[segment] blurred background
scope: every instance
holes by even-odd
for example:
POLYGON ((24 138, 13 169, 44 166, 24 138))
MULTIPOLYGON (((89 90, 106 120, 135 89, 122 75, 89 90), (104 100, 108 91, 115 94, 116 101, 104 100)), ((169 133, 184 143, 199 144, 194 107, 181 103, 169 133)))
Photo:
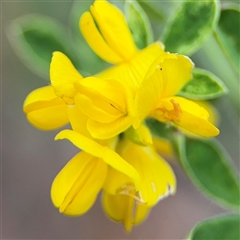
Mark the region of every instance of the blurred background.
MULTIPOLYGON (((125 234, 122 224, 117 224, 108 219, 102 211, 100 197, 98 198, 96 203, 88 213, 80 217, 67 217, 62 215, 52 205, 49 194, 52 181, 60 169, 79 151, 67 141, 54 142, 54 137, 59 130, 47 132, 37 130, 28 123, 22 109, 23 102, 28 93, 37 88, 49 84, 49 79, 43 79, 34 74, 22 63, 13 50, 7 37, 7 29, 12 20, 30 13, 40 13, 60 21, 64 26, 69 27, 69 17, 73 10, 74 3, 69 1, 61 1, 41 2, 37 1, 25 2, 8 2, 1 2, 2 26, 1 72, 2 82, 2 117, 2 182, 2 239, 9 239, 181 239, 185 238, 194 225, 199 221, 226 211, 202 195, 192 184, 176 162, 172 160, 170 162, 177 176, 178 186, 176 195, 167 198, 158 203, 153 209, 149 217, 141 225, 134 227, 130 234, 125 234)), ((221 116, 219 128, 221 132, 218 139, 232 158, 235 165, 239 170, 239 129, 238 124, 239 116, 236 110, 236 99, 240 100, 239 95, 233 100, 230 89, 229 95, 222 97, 214 102, 221 116)), ((210 36, 205 42, 202 48, 191 57, 197 67, 201 67, 211 71, 231 87, 231 82, 239 79, 212 37, 210 36)), ((169 5, 159 2, 157 7, 164 6, 166 16, 178 5, 173 2, 169 5)), ((161 33, 164 23, 158 25, 153 21, 156 36, 161 33)))

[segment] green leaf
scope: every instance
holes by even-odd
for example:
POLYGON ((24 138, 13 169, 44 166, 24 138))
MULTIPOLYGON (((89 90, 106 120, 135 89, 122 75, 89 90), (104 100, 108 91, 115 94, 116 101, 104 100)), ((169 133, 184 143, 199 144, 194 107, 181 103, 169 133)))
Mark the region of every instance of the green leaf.
POLYGON ((214 0, 204 1, 193 1, 189 0, 185 1, 170 21, 165 28, 166 29, 161 39, 162 39, 166 47, 167 51, 179 53, 189 55, 193 53, 197 50, 212 31, 213 27, 217 22, 219 14, 218 2, 214 0))
MULTIPOLYGON (((157 2, 150 1, 146 0, 138 0, 139 3, 144 9, 148 15, 148 16, 153 18, 159 21, 163 21, 165 18, 164 14, 163 9, 162 9, 158 7, 156 7, 157 2)), ((165 4, 164 1, 163 4, 165 4)))
POLYGON ((56 22, 52 19, 43 15, 31 14, 32 15, 27 15, 15 20, 10 26, 8 30, 8 36, 11 43, 13 47, 20 59, 24 62, 27 67, 35 73, 44 78, 49 79, 50 62, 54 51, 60 51, 64 53, 76 64, 77 64, 75 56, 71 54, 68 41, 66 37, 66 30, 56 22))
POLYGON ((181 164, 191 180, 201 191, 217 201, 217 203, 226 205, 232 207, 239 207, 240 203, 240 189, 239 185, 236 171, 232 165, 230 157, 226 153, 220 144, 214 139, 209 140, 203 139, 193 139, 179 134, 175 139, 176 143, 175 147, 178 153, 181 164))
POLYGON ((158 39, 160 35, 163 31, 165 27, 167 19, 176 11, 181 3, 181 1, 178 2, 174 1, 157 1, 141 0, 137 0, 138 4, 143 8, 147 15, 150 20, 153 30, 154 35, 154 39, 158 39))
POLYGON ((179 95, 183 96, 184 97, 196 100, 207 100, 215 98, 225 94, 227 91, 227 89, 224 83, 216 76, 210 72, 206 70, 200 69, 195 68, 194 70, 193 68, 193 76, 192 80, 187 83, 179 93, 179 95))
POLYGON ((151 25, 147 15, 146 14, 140 5, 136 2, 132 2, 126 1, 125 6, 125 14, 127 21, 129 27, 132 33, 134 41, 139 49, 142 49, 146 47, 153 42, 153 33, 151 25))
POLYGON ((147 127, 148 127, 152 135, 156 137, 168 139, 172 136, 174 129, 171 124, 164 123, 160 122, 155 119, 151 118, 149 118, 145 120, 145 123, 147 127))
POLYGON ((240 23, 240 10, 239 5, 236 5, 236 8, 224 9, 221 11, 220 19, 218 25, 216 29, 215 36, 218 42, 226 55, 237 72, 239 72, 240 50, 240 35, 239 31, 240 23))
POLYGON ((239 232, 240 224, 240 220, 238 215, 232 215, 223 215, 205 220, 197 224, 191 232, 188 238, 188 240, 204 240, 208 239, 215 240, 217 239, 222 240, 239 240, 240 238, 240 230, 239 232))

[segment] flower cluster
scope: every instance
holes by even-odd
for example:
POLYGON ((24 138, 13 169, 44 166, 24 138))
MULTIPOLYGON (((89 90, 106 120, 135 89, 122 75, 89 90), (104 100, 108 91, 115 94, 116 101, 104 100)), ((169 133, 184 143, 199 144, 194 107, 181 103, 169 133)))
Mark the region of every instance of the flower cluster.
POLYGON ((144 121, 148 118, 153 118, 164 123, 170 123, 178 129, 205 137, 212 137, 218 135, 219 131, 208 119, 210 114, 197 103, 176 95, 179 91, 192 78, 191 71, 194 65, 188 57, 182 55, 165 52, 162 43, 156 42, 142 50, 138 50, 121 11, 106 1, 100 1, 96 0, 91 7, 89 12, 85 12, 81 17, 79 24, 81 32, 92 49, 99 57, 112 64, 113 66, 93 76, 83 78, 80 73, 76 70, 67 56, 60 52, 54 52, 50 67, 50 73, 51 85, 34 90, 28 95, 24 103, 24 111, 30 123, 41 130, 53 130, 70 123, 71 129, 66 129, 57 134, 54 140, 67 139, 82 150, 71 159, 54 179, 51 190, 51 196, 53 203, 64 215, 81 215, 88 211, 94 203, 100 191, 102 191, 102 201, 105 212, 113 220, 124 223, 126 231, 130 231, 133 225, 141 222, 160 199, 176 192, 176 181, 174 173, 169 165, 156 151, 156 145, 144 121))

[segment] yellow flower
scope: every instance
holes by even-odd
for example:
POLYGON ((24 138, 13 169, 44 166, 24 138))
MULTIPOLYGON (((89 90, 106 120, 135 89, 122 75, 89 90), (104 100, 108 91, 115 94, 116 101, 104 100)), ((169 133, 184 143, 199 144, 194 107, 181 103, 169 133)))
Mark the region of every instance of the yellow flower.
MULTIPOLYGON (((152 117, 164 123, 170 123, 182 130, 206 137, 216 136, 220 131, 209 121, 209 113, 202 107, 196 103, 182 97, 176 96, 179 91, 191 78, 191 72, 193 65, 190 59, 182 55, 166 53, 161 43, 157 42, 140 51, 136 47, 129 29, 121 11, 111 4, 104 0, 96 0, 90 8, 90 12, 85 12, 80 19, 80 28, 86 40, 95 52, 104 60, 116 65, 94 76, 83 78, 74 67, 69 59, 63 53, 54 52, 50 68, 51 85, 37 89, 29 94, 24 103, 24 110, 29 121, 38 128, 45 130, 51 130, 61 127, 69 122, 73 130, 63 130, 56 136, 54 140, 67 139, 82 151, 72 158, 54 179, 51 190, 51 197, 54 204, 61 212, 67 215, 80 215, 88 211, 93 204, 99 192, 103 189, 103 194, 102 198, 104 209, 109 217, 116 221, 123 222, 126 230, 130 231, 133 225, 137 224, 144 220, 149 212, 162 198, 175 193, 176 189, 176 179, 171 167, 157 154, 156 147, 160 142, 153 138, 144 123, 145 118, 152 117)), ((168 154, 171 150, 166 141, 165 149, 168 154)))
POLYGON ((136 47, 133 38, 122 13, 118 8, 104 0, 96 0, 90 8, 90 12, 86 12, 81 16, 79 24, 81 32, 88 43, 98 56, 108 62, 116 65, 96 75, 105 78, 109 78, 116 79, 130 86, 134 93, 138 89, 149 67, 156 57, 163 53, 164 53, 163 46, 159 41, 140 51, 136 47))
POLYGON ((84 213, 91 207, 95 200, 98 193, 101 189, 107 173, 108 166, 128 176, 136 190, 139 189, 141 178, 140 180, 139 174, 136 169, 127 162, 108 146, 112 142, 107 141, 102 145, 93 140, 88 138, 81 134, 71 130, 62 130, 55 138, 55 140, 63 139, 67 139, 70 141, 76 146, 82 150, 82 152, 73 157, 57 176, 53 182, 51 192, 52 201, 59 210, 65 214, 70 215, 79 215, 84 213))
POLYGON ((171 122, 177 127, 181 128, 198 135, 205 137, 212 137, 218 135, 219 131, 212 123, 208 121, 209 115, 205 109, 192 101, 186 99, 182 97, 175 96, 179 91, 191 78, 191 71, 193 64, 190 59, 185 56, 174 54, 166 53, 159 56, 151 66, 145 77, 137 94, 137 110, 139 119, 140 120, 133 125, 138 128, 139 123, 149 116, 153 117, 162 122, 171 122))
POLYGON ((42 130, 51 130, 56 129, 65 125, 69 122, 68 111, 68 106, 71 106, 74 102, 74 97, 77 92, 73 84, 73 83, 82 79, 81 75, 74 67, 71 62, 63 53, 59 52, 54 52, 50 67, 50 73, 51 85, 37 89, 33 91, 29 94, 25 100, 24 104, 23 109, 26 114, 29 121, 32 124, 36 127, 42 130))
MULTIPOLYGON (((174 157, 174 154, 170 140, 166 139, 168 138, 163 138, 159 136, 154 136, 153 134, 152 139, 152 141, 155 148, 160 155, 163 155, 169 158, 170 157, 174 157)), ((209 117, 208 121, 213 124, 213 125, 218 126, 219 122, 219 115, 217 111, 214 107, 213 105, 206 101, 200 101, 194 100, 194 102, 205 109, 209 113, 209 117)), ((194 134, 191 132, 187 131, 184 129, 180 128, 179 130, 181 130, 184 134, 189 135, 193 137, 199 137, 198 135, 194 134)))
POLYGON ((130 141, 124 139, 117 145, 116 150, 122 158, 123 158, 137 170, 141 179, 139 190, 135 188, 130 178, 110 167, 104 186, 103 201, 103 205, 106 212, 113 220, 124 223, 126 231, 130 231, 132 226, 133 225, 139 223, 144 219, 151 208, 157 204, 159 200, 171 194, 174 194, 176 189, 176 181, 175 176, 171 168, 157 153, 152 146, 141 146, 130 141))
POLYGON ((136 115, 134 107, 134 96, 129 87, 114 79, 110 79, 106 80, 95 77, 91 77, 83 78, 76 70, 67 56, 60 52, 54 52, 50 68, 51 85, 46 87, 39 88, 28 95, 24 103, 24 111, 27 115, 28 120, 36 127, 43 130, 52 130, 61 127, 70 121, 73 129, 91 138, 106 139, 115 136, 124 131, 131 126, 136 115))
POLYGON ((37 128, 43 130, 51 130, 56 129, 63 126, 68 123, 68 118, 66 105, 64 101, 56 95, 52 86, 47 86, 35 90, 30 93, 25 100, 23 108, 29 122, 37 128))
POLYGON ((91 208, 94 203, 97 196, 102 187, 106 177, 107 171, 107 164, 100 158, 95 157, 85 152, 80 152, 71 159, 64 167, 55 178, 52 184, 51 193, 51 198, 54 205, 58 208, 60 212, 66 215, 76 216, 83 214, 91 208))
POLYGON ((134 106, 133 107, 134 101, 133 96, 128 86, 124 86, 121 82, 113 79, 106 80, 94 77, 89 77, 79 81, 75 85, 78 93, 75 97, 75 101, 76 107, 80 110, 89 118, 87 122, 87 128, 93 137, 100 139, 105 139, 113 137, 124 131, 133 124, 135 115, 136 117, 134 106))

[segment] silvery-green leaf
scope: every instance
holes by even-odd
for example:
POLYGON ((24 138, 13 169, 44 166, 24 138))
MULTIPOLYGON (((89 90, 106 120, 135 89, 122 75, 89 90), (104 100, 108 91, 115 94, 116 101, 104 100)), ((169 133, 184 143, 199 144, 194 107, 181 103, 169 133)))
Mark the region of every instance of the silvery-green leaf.
POLYGON ((219 14, 219 10, 218 1, 213 0, 205 1, 194 1, 188 0, 183 2, 178 11, 172 16, 171 20, 167 23, 165 27, 165 31, 161 37, 161 39, 165 45, 167 51, 179 53, 189 55, 193 53, 198 50, 204 41, 209 35, 216 24, 218 19, 219 14))
POLYGON ((190 179, 198 188, 201 192, 207 195, 213 199, 218 203, 232 207, 238 208, 240 204, 240 188, 236 170, 234 166, 232 165, 230 157, 226 153, 221 145, 214 139, 194 139, 189 137, 185 137, 179 134, 175 139, 176 141, 176 149, 181 163, 183 168, 186 172, 190 179))
POLYGON ((218 240, 239 240, 240 238, 240 222, 239 215, 229 214, 220 215, 219 216, 207 219, 197 224, 193 229, 189 235, 188 240, 205 240, 209 239, 214 240, 220 239, 218 240))
POLYGON ((228 6, 232 8, 226 8, 222 9, 219 21, 218 26, 216 29, 215 36, 217 39, 224 52, 236 70, 238 72, 239 72, 240 50, 240 34, 239 30, 240 26, 240 10, 239 5, 230 5, 228 6))
POLYGON ((67 37, 67 30, 60 25, 59 23, 52 19, 43 15, 31 14, 32 15, 27 15, 13 21, 13 23, 9 26, 8 31, 8 36, 11 43, 15 51, 20 58, 30 70, 42 77, 46 79, 49 79, 50 62, 54 51, 60 51, 64 53, 73 61, 74 65, 77 65, 78 63, 75 56, 72 52, 67 37))
POLYGON ((212 73, 206 70, 196 68, 194 69, 193 70, 193 76, 192 80, 187 83, 181 90, 178 94, 184 97, 196 100, 206 100, 213 99, 225 94, 227 91, 227 89, 224 83, 216 76, 212 73))
POLYGON ((131 1, 126 1, 125 4, 125 14, 127 21, 129 27, 132 33, 135 43, 139 49, 142 49, 146 47, 153 42, 153 33, 151 25, 147 15, 146 14, 143 9, 138 3, 139 2, 131 1))

